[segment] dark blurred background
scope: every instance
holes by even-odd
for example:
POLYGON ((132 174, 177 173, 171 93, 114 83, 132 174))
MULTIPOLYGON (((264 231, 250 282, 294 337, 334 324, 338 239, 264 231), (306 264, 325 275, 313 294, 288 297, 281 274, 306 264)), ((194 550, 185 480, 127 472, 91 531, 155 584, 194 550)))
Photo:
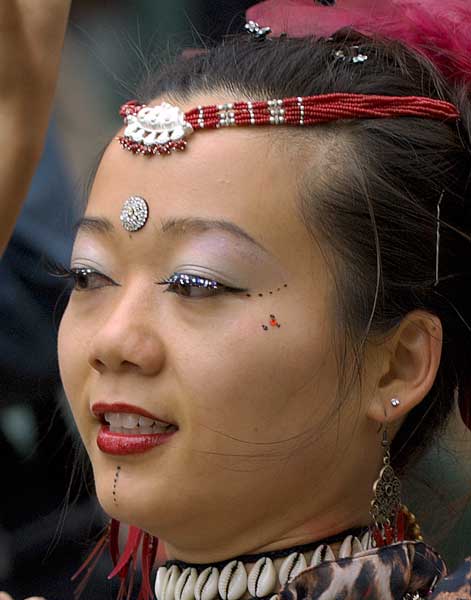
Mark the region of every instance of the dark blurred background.
MULTIPOLYGON (((68 263, 73 237, 72 226, 83 207, 90 175, 101 151, 120 125, 118 109, 122 102, 132 97, 147 59, 152 53, 164 62, 186 48, 201 48, 243 28, 245 9, 256 2, 203 0, 75 0, 66 41, 57 98, 45 152, 13 238, 0 264, 0 492, 0 588, 8 591, 18 600, 30 595, 43 595, 49 600, 66 600, 74 594, 69 578, 79 566, 107 521, 94 497, 89 473, 59 380, 56 355, 56 331, 66 298, 61 280, 48 274, 49 262, 68 263)), ((460 466, 453 457, 455 449, 462 455, 469 451, 469 438, 456 421, 451 427, 446 451, 441 443, 429 453, 406 485, 409 506, 421 517, 413 499, 429 488, 428 517, 436 515, 424 524, 426 532, 442 539, 440 549, 452 562, 471 552, 471 529, 469 511, 463 516, 460 501, 469 490, 460 466), (441 517, 444 505, 446 522, 441 517), (450 536, 450 522, 454 528, 450 536)), ((87 599, 115 599, 116 587, 105 580, 112 566, 105 558, 94 574, 83 597, 87 599)))

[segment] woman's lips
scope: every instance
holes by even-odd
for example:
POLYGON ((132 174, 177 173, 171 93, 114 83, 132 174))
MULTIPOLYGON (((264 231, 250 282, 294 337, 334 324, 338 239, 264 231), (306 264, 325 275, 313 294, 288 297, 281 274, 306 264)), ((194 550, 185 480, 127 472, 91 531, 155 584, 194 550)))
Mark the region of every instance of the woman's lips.
POLYGON ((120 413, 126 413, 142 415, 142 416, 171 425, 174 425, 159 417, 154 415, 142 408, 126 403, 102 403, 96 403, 92 405, 91 410, 95 416, 100 417, 105 413, 115 412, 120 413))
POLYGON ((168 432, 155 434, 137 434, 115 433, 110 432, 109 425, 104 423, 100 429, 97 438, 97 445, 102 452, 115 455, 124 455, 142 453, 148 451, 157 446, 164 444, 175 434, 177 430, 173 429, 168 432))

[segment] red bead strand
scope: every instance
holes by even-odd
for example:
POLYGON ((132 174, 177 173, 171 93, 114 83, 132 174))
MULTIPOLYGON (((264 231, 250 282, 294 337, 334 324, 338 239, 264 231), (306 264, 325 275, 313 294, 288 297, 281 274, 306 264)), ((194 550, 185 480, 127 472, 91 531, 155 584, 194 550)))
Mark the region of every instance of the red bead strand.
MULTIPOLYGON (((407 116, 426 117, 439 119, 458 118, 459 113, 455 106, 448 102, 424 97, 408 96, 386 96, 334 93, 315 96, 304 97, 300 99, 304 110, 302 115, 301 104, 297 97, 284 99, 282 104, 277 106, 284 111, 282 123, 288 125, 299 125, 303 115, 304 126, 346 118, 385 118, 397 116, 407 116)), ((222 111, 231 110, 234 114, 234 118, 237 125, 251 125, 251 119, 255 120, 253 124, 259 126, 271 124, 270 119, 270 107, 269 102, 257 101, 252 103, 252 118, 247 102, 237 102, 233 104, 231 109, 219 109, 217 105, 203 107, 205 124, 205 128, 220 127, 220 115, 222 111)), ((185 114, 186 120, 191 123, 193 127, 198 128, 197 122, 198 110, 193 109, 185 114)))
MULTIPOLYGON (((191 109, 184 114, 185 119, 195 130, 222 128, 233 126, 256 126, 273 125, 308 126, 342 119, 361 118, 388 118, 400 116, 423 117, 442 120, 459 118, 460 114, 456 106, 448 102, 420 96, 387 96, 368 94, 331 93, 302 97, 292 97, 281 100, 227 103, 219 105, 199 106, 191 109)), ((176 150, 183 150, 187 143, 186 139, 161 145, 146 146, 135 142, 130 138, 122 136, 118 138, 123 148, 137 154, 152 156, 156 154, 169 154, 176 150)), ((120 110, 121 115, 127 123, 127 117, 136 115, 145 105, 133 100, 123 105, 120 110)))

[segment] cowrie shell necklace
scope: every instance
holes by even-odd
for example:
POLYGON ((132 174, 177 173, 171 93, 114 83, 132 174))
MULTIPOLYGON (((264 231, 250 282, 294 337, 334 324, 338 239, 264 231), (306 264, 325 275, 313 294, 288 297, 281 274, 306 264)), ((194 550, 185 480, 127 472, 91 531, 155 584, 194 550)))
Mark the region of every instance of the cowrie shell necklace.
POLYGON ((307 568, 316 566, 326 561, 349 557, 372 548, 372 541, 368 531, 360 537, 350 534, 343 538, 339 538, 302 546, 288 550, 271 552, 266 555, 250 555, 211 565, 188 564, 181 561, 168 561, 165 565, 158 568, 155 583, 155 593, 157 600, 239 600, 248 596, 256 600, 275 598, 277 591, 307 568), (342 541, 336 558, 330 544, 342 541), (282 562, 275 563, 276 558, 283 558, 282 562))

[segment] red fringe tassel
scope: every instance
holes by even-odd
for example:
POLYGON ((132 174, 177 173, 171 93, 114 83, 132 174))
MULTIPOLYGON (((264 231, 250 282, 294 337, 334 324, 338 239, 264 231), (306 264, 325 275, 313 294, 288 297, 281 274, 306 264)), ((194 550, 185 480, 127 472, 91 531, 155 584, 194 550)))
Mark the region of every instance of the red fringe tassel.
POLYGON ((401 542, 405 540, 406 517, 404 513, 401 509, 397 512, 394 525, 385 525, 381 527, 376 526, 372 529, 371 534, 375 542, 376 547, 381 547, 392 544, 396 542, 401 542))
POLYGON ((104 550, 108 545, 114 566, 112 572, 108 575, 108 579, 118 576, 121 581, 118 595, 116 600, 130 600, 134 586, 139 554, 139 548, 142 541, 142 552, 141 556, 142 578, 138 600, 153 600, 153 594, 151 582, 151 575, 158 549, 158 539, 134 526, 130 526, 127 541, 122 555, 119 554, 119 533, 120 525, 119 521, 112 519, 90 554, 76 573, 71 577, 72 581, 85 572, 84 577, 74 592, 74 600, 79 600, 104 550))

